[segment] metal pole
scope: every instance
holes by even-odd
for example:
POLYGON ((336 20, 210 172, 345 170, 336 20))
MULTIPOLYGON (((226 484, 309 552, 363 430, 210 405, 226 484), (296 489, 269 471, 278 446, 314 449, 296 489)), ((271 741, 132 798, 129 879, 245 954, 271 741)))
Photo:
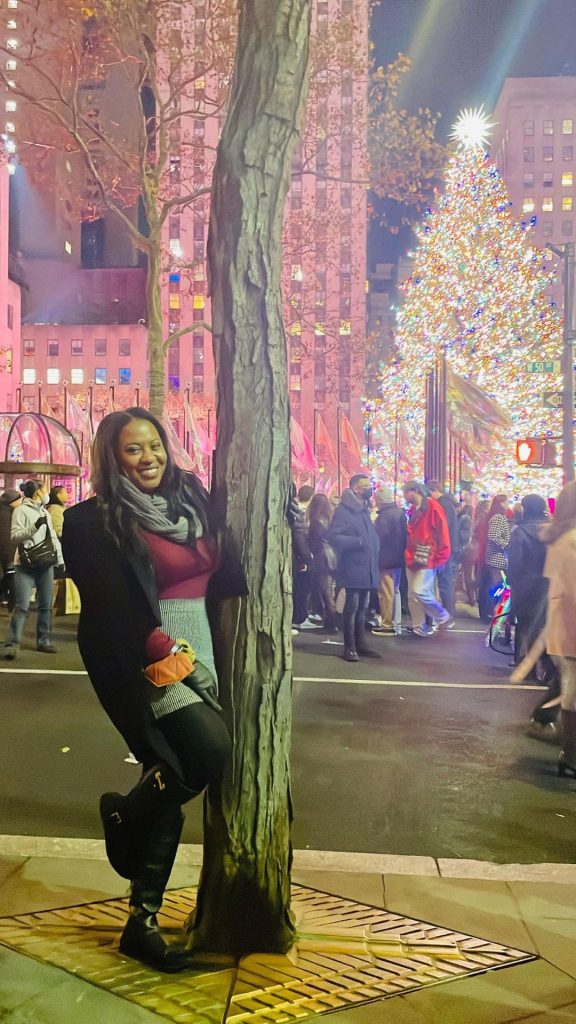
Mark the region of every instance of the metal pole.
POLYGON ((341 413, 340 406, 337 404, 337 486, 338 496, 341 497, 341 413))
POLYGON ((575 480, 574 463, 574 375, 573 342, 574 338, 573 325, 574 279, 574 266, 575 250, 574 243, 566 243, 564 247, 564 318, 563 341, 563 464, 564 483, 575 480))
MULTIPOLYGON (((207 469, 207 484, 209 490, 211 486, 212 474, 212 466, 213 452, 209 451, 207 460, 208 464, 207 469)), ((207 432, 209 440, 211 441, 211 417, 212 409, 209 405, 207 412, 207 432)))
POLYGON ((564 277, 563 294, 563 302, 564 308, 562 365, 563 375, 563 399, 562 403, 563 419, 562 431, 563 449, 563 456, 562 460, 564 483, 572 482, 575 478, 574 467, 574 410, 573 345, 574 339, 573 320, 575 243, 566 243, 560 248, 550 243, 546 246, 562 260, 564 277))
POLYGON ((89 415, 90 425, 92 432, 94 431, 93 410, 93 390, 94 380, 89 381, 88 395, 89 411, 89 415))
POLYGON ((16 390, 17 402, 17 412, 20 413, 22 412, 22 393, 23 383, 21 381, 19 386, 16 390))
POLYGON ((135 402, 137 407, 141 406, 140 405, 140 394, 141 384, 140 382, 136 382, 135 389, 135 402))
POLYGON ((313 486, 316 490, 316 484, 317 480, 316 476, 317 456, 317 410, 314 405, 313 414, 313 443, 314 463, 315 467, 313 477, 313 486))
POLYGON ((68 381, 64 379, 63 383, 64 401, 64 408, 63 419, 64 427, 67 428, 67 397, 68 381))

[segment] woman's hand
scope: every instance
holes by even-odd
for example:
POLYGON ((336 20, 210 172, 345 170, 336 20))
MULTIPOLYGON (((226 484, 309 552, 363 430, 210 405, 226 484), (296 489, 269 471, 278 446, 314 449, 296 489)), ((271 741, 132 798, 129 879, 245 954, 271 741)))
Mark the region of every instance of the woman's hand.
POLYGON ((219 713, 223 710, 217 699, 218 694, 216 681, 214 677, 207 667, 196 660, 194 670, 182 681, 188 686, 210 707, 219 713))

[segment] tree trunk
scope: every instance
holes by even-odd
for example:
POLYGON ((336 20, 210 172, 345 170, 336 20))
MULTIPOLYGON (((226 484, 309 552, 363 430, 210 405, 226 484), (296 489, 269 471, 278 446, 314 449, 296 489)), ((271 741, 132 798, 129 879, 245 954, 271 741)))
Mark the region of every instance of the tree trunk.
POLYGON ((289 408, 285 341, 280 284, 283 209, 307 84, 311 0, 244 0, 241 7, 236 63, 228 116, 219 146, 214 175, 208 248, 218 397, 218 431, 213 496, 222 521, 239 546, 250 596, 224 602, 215 636, 221 687, 234 743, 232 763, 220 797, 206 804, 204 862, 193 935, 194 947, 243 955, 252 951, 283 952, 294 942, 294 928, 290 913, 291 808, 289 783, 292 655, 291 627, 291 544, 286 517, 290 480, 289 408))
POLYGON ((163 338, 164 334, 162 316, 161 261, 161 244, 159 234, 158 239, 154 238, 149 239, 150 244, 147 250, 147 269, 146 292, 148 323, 149 406, 151 412, 161 419, 164 410, 165 392, 165 363, 163 347, 163 338))

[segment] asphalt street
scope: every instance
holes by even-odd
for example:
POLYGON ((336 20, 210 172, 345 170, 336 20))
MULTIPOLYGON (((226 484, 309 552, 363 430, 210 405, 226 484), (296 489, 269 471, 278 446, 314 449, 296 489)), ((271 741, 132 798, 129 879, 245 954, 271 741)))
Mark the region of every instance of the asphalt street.
MULTIPOLYGON (((294 845, 300 849, 353 851, 529 863, 574 861, 576 849, 576 795, 574 781, 559 779, 555 772, 556 749, 525 735, 526 724, 541 692, 538 688, 509 686, 507 658, 486 649, 480 622, 464 611, 454 631, 427 639, 372 637, 370 641, 382 654, 382 660, 345 664, 339 639, 316 632, 301 633, 295 640, 293 759, 294 845)), ((37 654, 33 642, 33 616, 28 624, 24 644, 16 663, 0 662, 3 741, 0 745, 0 833, 70 837, 101 837, 97 798, 106 789, 128 790, 137 778, 138 767, 125 762, 128 751, 100 708, 82 668, 74 638, 76 619, 70 616, 55 619, 56 656, 37 654)), ((201 809, 199 801, 186 807, 185 842, 201 842, 201 809)), ((4 635, 8 618, 3 610, 0 614, 0 638, 4 635)))

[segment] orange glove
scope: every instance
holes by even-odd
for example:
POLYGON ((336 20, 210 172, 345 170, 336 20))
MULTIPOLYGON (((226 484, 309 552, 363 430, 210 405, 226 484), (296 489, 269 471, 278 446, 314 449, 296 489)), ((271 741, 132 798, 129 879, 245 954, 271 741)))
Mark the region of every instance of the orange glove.
POLYGON ((188 654, 178 649, 165 657, 147 666, 144 670, 145 677, 154 685, 158 687, 163 687, 182 680, 193 671, 195 658, 194 654, 188 654))

